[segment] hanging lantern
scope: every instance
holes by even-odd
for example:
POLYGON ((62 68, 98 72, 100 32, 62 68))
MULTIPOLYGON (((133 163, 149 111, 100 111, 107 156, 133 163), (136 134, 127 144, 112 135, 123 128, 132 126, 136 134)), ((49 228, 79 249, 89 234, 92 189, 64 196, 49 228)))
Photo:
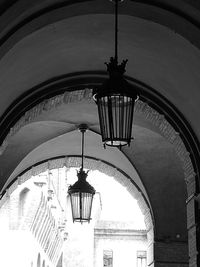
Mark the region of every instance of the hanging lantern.
POLYGON ((126 145, 130 145, 131 139, 133 119, 134 107, 135 102, 138 97, 137 92, 138 91, 136 87, 129 84, 123 75, 125 72, 125 67, 128 60, 123 60, 121 64, 118 64, 117 39, 118 27, 117 29, 118 21, 118 2, 122 2, 119 0, 115 0, 115 54, 115 58, 111 57, 109 63, 106 63, 109 77, 103 84, 100 88, 94 89, 93 97, 98 107, 98 111, 100 127, 101 134, 103 143, 106 145, 111 146, 121 147, 126 145))
POLYGON ((69 187, 68 192, 70 196, 70 200, 71 204, 73 221, 84 222, 89 222, 91 219, 91 213, 93 198, 95 191, 93 187, 86 181, 87 175, 87 171, 86 173, 83 169, 79 169, 81 170, 77 173, 78 179, 78 181, 73 185, 69 187))
POLYGON ((110 77, 105 82, 98 90, 94 91, 94 98, 97 104, 99 117, 100 128, 103 144, 110 146, 115 146, 120 147, 126 145, 130 145, 131 139, 134 108, 135 101, 137 98, 136 88, 133 88, 126 80, 123 76, 123 74, 125 71, 125 65, 127 61, 123 61, 121 65, 117 65, 116 59, 111 58, 111 60, 107 67, 110 77))
POLYGON ((78 181, 73 184, 74 185, 69 186, 68 193, 70 197, 70 198, 72 213, 73 222, 77 221, 82 223, 85 222, 90 222, 91 218, 91 213, 92 207, 93 197, 95 193, 95 190, 86 180, 88 173, 83 170, 84 145, 84 134, 86 130, 86 126, 85 125, 81 125, 79 129, 82 133, 82 165, 80 169, 77 173, 78 179, 78 181))

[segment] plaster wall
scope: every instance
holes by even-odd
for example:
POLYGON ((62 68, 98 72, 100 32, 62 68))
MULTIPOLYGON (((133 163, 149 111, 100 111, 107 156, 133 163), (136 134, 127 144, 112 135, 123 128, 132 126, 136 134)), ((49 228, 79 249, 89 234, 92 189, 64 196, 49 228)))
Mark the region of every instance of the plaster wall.
POLYGON ((104 266, 103 263, 103 254, 104 250, 112 250, 113 252, 113 267, 119 267, 123 266, 130 267, 137 267, 137 251, 147 251, 147 239, 146 234, 138 231, 133 232, 131 235, 127 234, 124 233, 124 234, 120 236, 114 231, 110 234, 107 233, 106 229, 102 230, 101 235, 99 235, 97 230, 95 230, 95 242, 94 244, 95 248, 94 263, 94 267, 100 267, 104 266))

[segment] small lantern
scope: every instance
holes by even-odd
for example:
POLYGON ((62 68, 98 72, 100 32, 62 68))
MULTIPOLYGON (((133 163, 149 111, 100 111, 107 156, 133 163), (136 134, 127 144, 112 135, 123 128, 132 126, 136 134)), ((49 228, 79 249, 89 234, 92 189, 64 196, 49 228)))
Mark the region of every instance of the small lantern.
POLYGON ((68 192, 70 196, 70 200, 71 204, 73 221, 84 222, 89 222, 91 219, 91 211, 92 207, 93 197, 95 193, 95 189, 86 181, 87 176, 87 172, 86 172, 81 168, 79 172, 77 173, 78 179, 78 181, 73 185, 69 187, 68 192))
POLYGON ((69 186, 68 193, 70 197, 70 198, 72 213, 73 222, 77 221, 82 223, 85 222, 90 222, 91 218, 91 214, 93 198, 94 194, 95 194, 95 190, 86 180, 88 173, 83 170, 84 145, 84 134, 86 130, 86 125, 81 125, 79 128, 82 133, 82 165, 79 172, 77 172, 78 180, 78 181, 73 184, 74 185, 69 186))

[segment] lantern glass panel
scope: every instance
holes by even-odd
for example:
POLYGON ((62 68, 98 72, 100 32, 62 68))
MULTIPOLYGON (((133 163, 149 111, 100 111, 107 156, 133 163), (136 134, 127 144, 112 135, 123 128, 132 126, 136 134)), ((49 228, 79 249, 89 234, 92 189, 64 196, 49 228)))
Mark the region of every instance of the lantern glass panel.
POLYGON ((80 203, 79 196, 79 192, 75 193, 70 194, 71 206, 72 212, 72 216, 75 220, 75 218, 80 218, 80 203))
POLYGON ((123 146, 129 144, 131 140, 132 126, 133 114, 134 108, 135 98, 129 96, 119 95, 111 95, 99 97, 98 100, 99 118, 101 131, 102 135, 102 139, 107 145, 114 146, 123 146))
POLYGON ((93 198, 93 194, 89 193, 81 192, 76 192, 71 194, 70 195, 71 200, 72 216, 74 221, 85 222, 90 220, 91 218, 91 211, 93 198))

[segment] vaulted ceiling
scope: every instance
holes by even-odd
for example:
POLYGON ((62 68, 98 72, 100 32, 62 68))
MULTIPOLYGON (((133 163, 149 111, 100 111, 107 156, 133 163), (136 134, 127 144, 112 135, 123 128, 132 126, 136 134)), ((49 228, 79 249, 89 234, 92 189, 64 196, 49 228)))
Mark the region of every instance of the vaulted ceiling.
MULTIPOLYGON (((2 144, 10 130, 29 109, 55 95, 60 94, 68 90, 78 90, 81 83, 81 89, 92 88, 94 74, 99 77, 105 74, 105 63, 114 52, 114 29, 113 4, 108 0, 74 1, 37 0, 33 1, 17 0, 19 1, 0 1, 0 126, 1 130, 0 139, 2 144), (72 76, 73 84, 70 88, 68 81, 58 87, 55 82, 66 75, 72 76), (88 79, 77 80, 80 75, 86 75, 88 79)), ((0 187, 4 190, 9 183, 24 170, 37 162, 61 155, 80 155, 80 136, 77 131, 77 126, 81 123, 87 123, 90 129, 87 136, 86 154, 106 161, 121 169, 134 180, 130 165, 138 172, 140 179, 135 181, 144 193, 152 207, 156 230, 156 239, 169 238, 176 241, 176 235, 180 234, 180 240, 187 241, 186 226, 186 187, 184 179, 184 172, 181 161, 176 152, 174 147, 145 116, 137 112, 134 121, 133 133, 134 139, 130 147, 123 148, 121 152, 115 148, 103 149, 99 132, 99 126, 96 106, 92 101, 84 98, 78 101, 67 103, 45 111, 28 123, 24 124, 13 134, 7 140, 1 148, 0 163, 0 187)), ((186 122, 188 128, 194 132, 197 143, 200 138, 199 114, 200 82, 200 5, 197 1, 181 0, 174 1, 166 0, 138 0, 132 1, 128 0, 119 5, 119 55, 120 59, 128 58, 127 70, 126 74, 130 80, 134 78, 147 85, 146 93, 157 95, 171 105, 186 122)), ((160 105, 160 111, 164 107, 155 101, 154 106, 160 105)))

